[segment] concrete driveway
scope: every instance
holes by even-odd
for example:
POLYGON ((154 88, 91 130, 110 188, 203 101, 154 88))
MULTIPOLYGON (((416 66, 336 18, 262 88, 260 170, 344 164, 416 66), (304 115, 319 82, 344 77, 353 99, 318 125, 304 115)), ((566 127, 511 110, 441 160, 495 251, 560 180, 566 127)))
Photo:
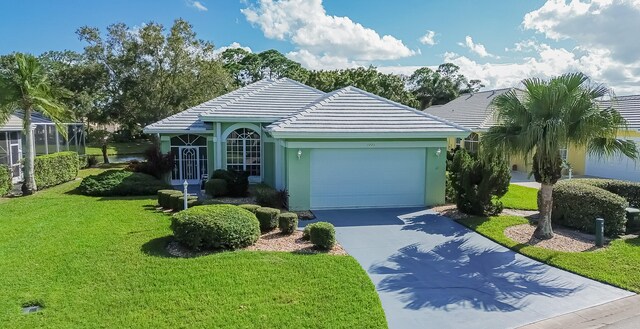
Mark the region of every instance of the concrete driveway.
POLYGON ((332 222, 336 227, 338 240, 350 255, 354 256, 371 278, 380 296, 390 328, 511 328, 619 299, 633 294, 629 292, 551 267, 518 254, 493 242, 447 218, 439 216, 428 209, 397 209, 332 210, 314 211, 318 220, 332 222))

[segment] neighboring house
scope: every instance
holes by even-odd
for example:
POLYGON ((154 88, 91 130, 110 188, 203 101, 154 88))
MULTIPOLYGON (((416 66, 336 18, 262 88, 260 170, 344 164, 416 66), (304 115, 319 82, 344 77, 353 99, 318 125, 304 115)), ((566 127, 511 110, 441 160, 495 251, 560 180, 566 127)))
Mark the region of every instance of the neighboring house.
MULTIPOLYGON (((465 138, 449 138, 448 143, 449 149, 458 146, 475 151, 483 133, 496 124, 494 109, 490 105, 495 97, 503 94, 512 89, 508 88, 462 95, 448 103, 444 105, 428 107, 425 111, 433 115, 458 124, 472 131, 470 135, 465 138)), ((586 149, 569 145, 561 150, 561 157, 570 164, 574 175, 585 175, 601 177, 640 181, 640 163, 622 156, 603 158, 587 154, 586 149)), ((640 95, 619 96, 613 101, 600 101, 601 106, 607 107, 611 106, 619 112, 628 122, 628 128, 618 136, 634 140, 640 145, 640 95)), ((531 170, 531 159, 525 159, 515 156, 511 156, 510 161, 513 169, 526 172, 531 170)))
MULTIPOLYGON (((52 121, 38 113, 34 113, 31 117, 32 124, 31 125, 34 135, 32 147, 35 155, 41 155, 54 153, 62 151, 73 151, 77 152, 81 155, 85 153, 85 139, 83 125, 80 123, 74 123, 64 124, 68 130, 68 139, 65 139, 58 131, 52 121)), ((4 125, 0 125, 0 164, 8 165, 12 169, 13 181, 16 182, 21 181, 23 172, 22 165, 23 151, 26 146, 23 131, 23 113, 17 113, 10 116, 8 120, 4 125)))
POLYGON ((288 190, 290 210, 338 208, 422 206, 444 204, 446 138, 465 137, 469 132, 460 126, 353 87, 346 87, 327 94, 293 80, 284 78, 275 80, 262 80, 204 103, 145 127, 144 132, 159 135, 162 152, 172 151, 177 163, 170 177, 172 184, 180 184, 185 180, 193 184, 199 184, 202 177, 216 169, 230 169, 248 171, 252 182, 263 182, 276 188, 288 190))

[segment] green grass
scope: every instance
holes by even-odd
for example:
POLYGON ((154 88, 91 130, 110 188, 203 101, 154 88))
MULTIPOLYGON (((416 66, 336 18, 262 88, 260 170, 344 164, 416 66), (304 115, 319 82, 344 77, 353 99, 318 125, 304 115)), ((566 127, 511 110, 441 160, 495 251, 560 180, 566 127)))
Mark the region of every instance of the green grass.
POLYGON ((502 202, 505 208, 517 209, 524 210, 538 210, 537 203, 537 194, 538 190, 534 188, 531 188, 513 184, 510 183, 508 192, 499 200, 502 202))
MULTIPOLYGON (((0 202, 0 322, 4 328, 94 328, 98 327, 171 328, 203 327, 228 328, 348 328, 386 328, 385 317, 373 285, 357 262, 351 256, 305 255, 288 253, 235 251, 187 259, 171 257, 163 250, 171 235, 168 216, 154 210, 156 201, 154 197, 96 198, 74 194, 73 190, 79 182, 75 181, 26 197, 0 202), (21 304, 40 299, 46 306, 42 312, 26 315, 21 313, 21 304)), ((82 170, 81 176, 98 173, 101 169, 82 170)))
POLYGON ((640 238, 612 241, 607 248, 594 251, 573 253, 554 251, 537 247, 520 244, 506 237, 503 231, 510 226, 529 223, 524 218, 507 216, 486 218, 472 218, 459 220, 462 224, 503 245, 530 257, 551 265, 603 282, 636 292, 640 293, 639 267, 640 263, 640 238))
MULTIPOLYGON (((146 140, 138 141, 123 143, 109 143, 107 149, 108 155, 114 156, 117 155, 134 155, 143 154, 147 149, 153 145, 153 142, 146 140)), ((96 144, 87 144, 86 149, 86 155, 93 155, 102 156, 101 146, 96 144)))

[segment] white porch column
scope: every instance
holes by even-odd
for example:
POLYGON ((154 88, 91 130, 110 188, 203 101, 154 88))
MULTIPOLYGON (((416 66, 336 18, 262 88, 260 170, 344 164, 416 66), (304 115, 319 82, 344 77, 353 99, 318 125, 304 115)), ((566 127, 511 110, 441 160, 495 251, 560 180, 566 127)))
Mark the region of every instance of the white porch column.
POLYGON ((216 145, 215 166, 215 169, 222 169, 222 138, 221 123, 217 121, 215 131, 216 129, 216 137, 215 141, 216 145))

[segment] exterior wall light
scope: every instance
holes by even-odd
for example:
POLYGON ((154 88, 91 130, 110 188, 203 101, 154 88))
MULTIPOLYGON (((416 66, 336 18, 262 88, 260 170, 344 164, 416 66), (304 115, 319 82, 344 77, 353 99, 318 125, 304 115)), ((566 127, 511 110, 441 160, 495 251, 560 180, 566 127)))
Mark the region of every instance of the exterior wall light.
POLYGON ((438 148, 435 154, 436 154, 437 158, 438 157, 440 156, 442 152, 441 148, 438 148))
POLYGON ((297 156, 298 160, 300 160, 302 156, 302 151, 300 148, 297 152, 297 156))

